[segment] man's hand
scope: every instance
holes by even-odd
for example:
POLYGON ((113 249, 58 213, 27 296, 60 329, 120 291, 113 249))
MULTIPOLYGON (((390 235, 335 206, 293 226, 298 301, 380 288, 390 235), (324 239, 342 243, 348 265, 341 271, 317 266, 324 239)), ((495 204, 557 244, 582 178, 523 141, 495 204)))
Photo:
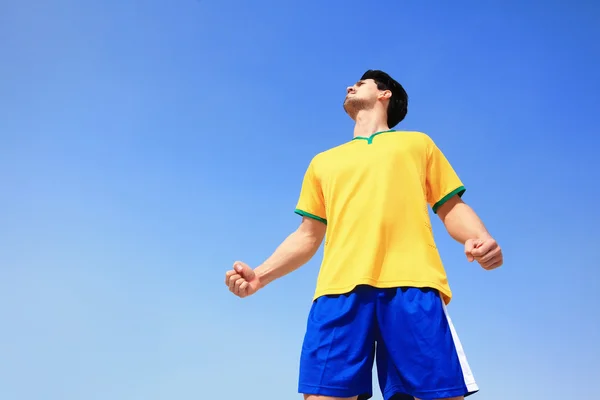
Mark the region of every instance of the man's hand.
POLYGON ((226 272, 225 283, 231 292, 242 298, 253 294, 273 281, 290 273, 309 261, 317 251, 326 233, 327 224, 308 217, 303 217, 300 226, 283 241, 271 256, 260 265, 253 269, 244 263, 238 261, 234 263, 232 270, 226 272))
POLYGON ((238 261, 233 264, 233 269, 226 272, 225 284, 228 286, 230 291, 239 297, 242 298, 252 295, 260 288, 260 281, 253 269, 244 263, 238 261))
POLYGON ((492 237, 485 239, 468 239, 465 243, 465 253, 469 262, 476 261, 486 270, 491 270, 500 267, 503 263, 503 257, 501 248, 492 237))

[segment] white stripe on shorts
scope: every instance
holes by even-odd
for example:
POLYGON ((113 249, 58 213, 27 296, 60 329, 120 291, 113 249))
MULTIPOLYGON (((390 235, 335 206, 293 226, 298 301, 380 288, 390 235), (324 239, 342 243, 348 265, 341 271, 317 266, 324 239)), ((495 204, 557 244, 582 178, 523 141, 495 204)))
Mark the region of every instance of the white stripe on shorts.
POLYGON ((446 305, 442 299, 441 299, 443 307, 451 332, 456 351, 458 356, 464 379, 465 386, 466 386, 469 393, 474 392, 479 390, 478 386, 475 380, 469 365, 464 351, 455 329, 446 307, 446 305))

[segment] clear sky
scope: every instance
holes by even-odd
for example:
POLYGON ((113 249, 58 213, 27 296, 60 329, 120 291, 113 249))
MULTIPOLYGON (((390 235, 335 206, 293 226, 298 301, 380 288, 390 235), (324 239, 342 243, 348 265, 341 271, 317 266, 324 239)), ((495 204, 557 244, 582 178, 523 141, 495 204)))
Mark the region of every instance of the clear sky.
POLYGON ((600 195, 598 122, 600 101, 600 5, 592 0, 531 2, 501 0, 360 2, 351 0, 289 2, 222 0, 131 1, 5 0, 0 2, 0 177, 0 400, 128 400, 217 399, 279 400, 295 398, 300 347, 321 255, 250 299, 238 300, 224 286, 224 273, 237 258, 256 267, 301 221, 293 212, 306 166, 314 154, 352 139, 352 122, 341 109, 345 90, 368 68, 384 69, 406 86, 410 99, 408 118, 397 129, 426 131, 444 151, 467 186, 465 200, 475 208, 505 250, 505 266, 491 273, 467 262, 460 247, 434 218, 434 229, 455 297, 449 308, 481 390, 475 400, 593 398, 600 390, 599 215, 595 202, 600 195))

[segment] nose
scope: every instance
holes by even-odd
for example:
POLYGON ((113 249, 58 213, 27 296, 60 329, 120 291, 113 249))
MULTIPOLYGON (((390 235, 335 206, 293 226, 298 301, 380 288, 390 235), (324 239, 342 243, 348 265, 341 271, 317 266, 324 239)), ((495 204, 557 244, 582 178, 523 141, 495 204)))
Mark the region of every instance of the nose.
POLYGON ((353 86, 349 86, 348 88, 347 86, 347 94, 354 92, 354 88, 353 86))

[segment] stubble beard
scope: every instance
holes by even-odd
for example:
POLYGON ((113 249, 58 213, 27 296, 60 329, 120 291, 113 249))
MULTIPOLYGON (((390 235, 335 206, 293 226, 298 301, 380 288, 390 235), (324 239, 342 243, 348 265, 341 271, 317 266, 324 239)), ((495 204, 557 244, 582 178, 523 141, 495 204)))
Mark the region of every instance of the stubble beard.
POLYGON ((343 107, 346 113, 354 120, 356 120, 356 117, 360 111, 369 108, 369 103, 363 99, 353 98, 346 98, 343 104, 343 107))

